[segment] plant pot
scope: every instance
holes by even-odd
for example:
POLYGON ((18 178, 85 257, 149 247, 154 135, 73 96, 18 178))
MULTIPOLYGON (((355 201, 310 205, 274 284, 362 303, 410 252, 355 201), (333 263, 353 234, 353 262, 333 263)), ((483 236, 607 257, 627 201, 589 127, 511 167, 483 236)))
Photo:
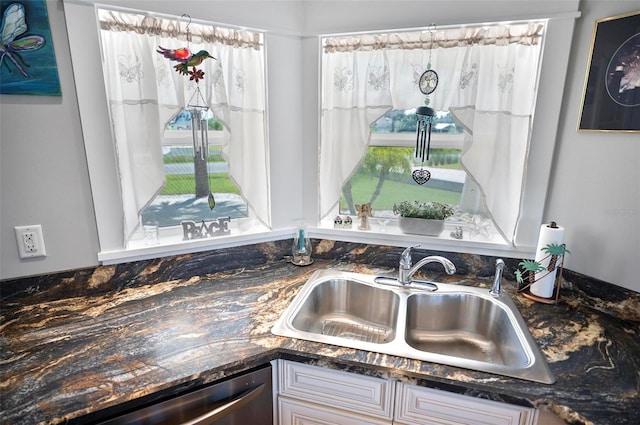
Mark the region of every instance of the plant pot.
POLYGON ((429 236, 438 236, 444 228, 444 220, 440 220, 416 218, 400 217, 399 220, 399 227, 403 233, 414 234, 429 236))

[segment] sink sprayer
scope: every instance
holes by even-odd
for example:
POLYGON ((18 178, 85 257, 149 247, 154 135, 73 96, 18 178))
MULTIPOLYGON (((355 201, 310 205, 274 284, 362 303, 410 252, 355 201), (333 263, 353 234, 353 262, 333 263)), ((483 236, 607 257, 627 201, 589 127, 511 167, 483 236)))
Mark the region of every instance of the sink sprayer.
POLYGON ((489 292, 491 296, 498 297, 501 295, 501 281, 503 272, 505 265, 504 261, 501 259, 497 259, 495 265, 496 268, 494 277, 494 281, 492 287, 489 292))

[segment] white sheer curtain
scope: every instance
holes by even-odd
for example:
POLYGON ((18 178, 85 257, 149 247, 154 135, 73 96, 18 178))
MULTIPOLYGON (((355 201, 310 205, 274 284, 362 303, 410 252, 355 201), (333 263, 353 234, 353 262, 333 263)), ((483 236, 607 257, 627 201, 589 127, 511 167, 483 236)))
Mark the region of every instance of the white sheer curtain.
POLYGON ((190 41, 186 40, 184 19, 166 19, 138 14, 98 9, 105 82, 117 154, 118 166, 123 203, 125 242, 129 239, 138 227, 140 214, 164 186, 164 175, 161 142, 163 132, 169 120, 190 103, 196 103, 198 96, 194 97, 196 84, 187 77, 179 74, 172 68, 176 64, 156 52, 158 46, 170 49, 188 46, 192 52, 206 50, 218 60, 207 59, 199 67, 206 75, 198 84, 205 101, 226 128, 223 144, 223 155, 229 166, 229 174, 239 187, 248 205, 259 220, 268 226, 270 218, 267 142, 265 127, 265 93, 264 54, 260 35, 247 31, 215 27, 193 23, 189 24, 190 41))
POLYGON ((323 82, 319 196, 321 218, 331 213, 339 200, 341 187, 350 177, 364 156, 369 143, 371 124, 390 109, 407 109, 423 105, 424 97, 417 88, 418 79, 429 63, 439 76, 439 84, 435 92, 430 95, 431 105, 436 111, 450 111, 468 132, 461 160, 468 174, 480 187, 488 210, 501 233, 512 243, 520 214, 520 200, 529 145, 531 121, 534 108, 543 24, 535 23, 401 33, 368 35, 326 39, 322 61, 323 82))
POLYGON ((225 136, 222 153, 229 166, 229 174, 241 190, 241 194, 258 219, 268 227, 271 222, 268 149, 266 134, 266 115, 265 111, 266 97, 264 56, 262 49, 240 49, 229 46, 220 46, 214 55, 217 59, 215 71, 212 69, 210 74, 214 80, 209 102, 215 114, 229 132, 225 136))

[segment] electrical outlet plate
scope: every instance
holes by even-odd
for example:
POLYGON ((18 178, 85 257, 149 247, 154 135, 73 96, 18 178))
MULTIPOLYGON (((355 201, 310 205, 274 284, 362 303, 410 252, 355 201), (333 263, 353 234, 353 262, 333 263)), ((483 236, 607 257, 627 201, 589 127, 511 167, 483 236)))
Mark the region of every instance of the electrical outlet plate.
POLYGON ((46 256, 46 253, 41 225, 32 225, 30 226, 16 226, 15 229, 18 250, 20 258, 30 258, 46 256))

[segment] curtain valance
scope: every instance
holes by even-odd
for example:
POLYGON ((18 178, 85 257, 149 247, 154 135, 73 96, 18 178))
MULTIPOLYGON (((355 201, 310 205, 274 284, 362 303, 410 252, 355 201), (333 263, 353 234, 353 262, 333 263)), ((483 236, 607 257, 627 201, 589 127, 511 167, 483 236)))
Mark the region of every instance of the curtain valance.
POLYGON ((325 53, 337 52, 364 51, 386 49, 399 49, 403 50, 463 47, 473 45, 506 45, 511 44, 534 45, 539 43, 543 30, 543 23, 528 23, 524 24, 475 27, 465 27, 443 30, 426 30, 407 32, 364 34, 355 36, 335 37, 326 38, 323 44, 325 53))
POLYGON ((209 25, 205 25, 189 22, 188 18, 176 19, 171 19, 141 14, 123 13, 111 10, 100 10, 99 19, 100 29, 113 32, 129 32, 169 38, 187 41, 195 43, 218 43, 239 48, 249 48, 258 49, 262 44, 262 34, 247 30, 209 25))

